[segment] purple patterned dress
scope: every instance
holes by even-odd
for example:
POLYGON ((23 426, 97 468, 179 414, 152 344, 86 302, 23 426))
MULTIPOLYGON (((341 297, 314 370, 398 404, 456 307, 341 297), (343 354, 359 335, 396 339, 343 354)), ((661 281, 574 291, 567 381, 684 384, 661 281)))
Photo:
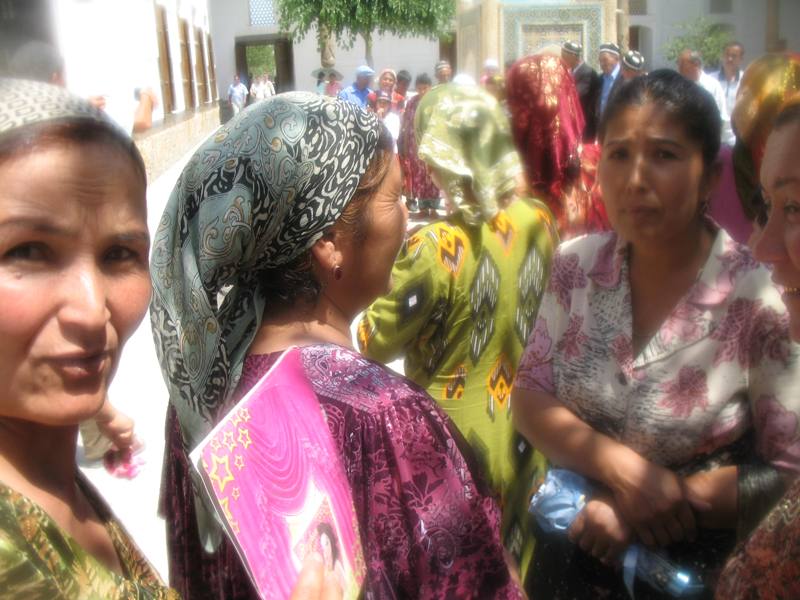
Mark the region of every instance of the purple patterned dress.
POLYGON ((418 156, 418 148, 414 128, 414 120, 419 103, 423 96, 417 95, 409 100, 402 117, 400 135, 397 141, 398 154, 403 174, 403 185, 407 195, 411 198, 428 202, 435 208, 441 193, 431 179, 426 164, 418 156))
MULTIPOLYGON (((468 446, 428 394, 408 380, 350 350, 334 345, 306 346, 302 352, 303 365, 319 399, 351 485, 368 569, 365 598, 523 598, 508 573, 499 534, 500 513, 483 482, 474 478, 468 446)), ((167 429, 168 442, 162 508, 167 519, 171 584, 186 598, 240 599, 257 597, 227 538, 214 554, 205 554, 199 544, 185 449, 174 412, 170 410, 167 429)), ((248 356, 237 394, 242 395, 263 376, 281 353, 248 356)))

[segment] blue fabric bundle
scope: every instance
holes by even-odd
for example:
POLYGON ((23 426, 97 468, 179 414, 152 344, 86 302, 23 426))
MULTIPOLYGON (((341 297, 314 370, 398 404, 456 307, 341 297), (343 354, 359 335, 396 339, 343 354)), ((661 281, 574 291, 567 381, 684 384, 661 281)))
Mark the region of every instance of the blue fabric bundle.
MULTIPOLYGON (((544 482, 531 500, 530 510, 544 532, 565 534, 594 491, 590 481, 578 474, 565 469, 552 469, 548 473, 544 482)), ((671 562, 660 552, 651 550, 639 544, 633 544, 626 550, 623 560, 623 577, 629 593, 634 599, 634 580, 638 578, 657 590, 676 598, 692 597, 701 594, 705 587, 692 575, 671 562)))

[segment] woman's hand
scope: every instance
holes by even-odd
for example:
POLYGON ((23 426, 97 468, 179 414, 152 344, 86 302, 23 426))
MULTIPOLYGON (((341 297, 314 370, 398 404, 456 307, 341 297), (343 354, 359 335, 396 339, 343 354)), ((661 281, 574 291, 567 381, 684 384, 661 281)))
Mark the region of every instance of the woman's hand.
POLYGON ((106 402, 100 412, 94 417, 99 430, 103 436, 107 438, 117 450, 125 450, 133 447, 137 441, 134 431, 135 422, 126 415, 114 408, 106 398, 106 402))
POLYGON ((629 449, 628 456, 617 464, 613 480, 604 482, 611 488, 614 498, 623 517, 634 529, 642 542, 651 546, 655 545, 666 546, 671 543, 686 540, 693 541, 696 534, 696 523, 693 509, 702 510, 709 510, 708 502, 701 498, 672 471, 650 462, 629 449))
POLYGON ((609 566, 618 564, 622 555, 628 546, 634 541, 634 531, 624 520, 612 496, 608 494, 600 494, 590 500, 580 512, 569 529, 568 534, 571 541, 576 544, 583 550, 609 566))
POLYGON ((695 516, 699 526, 716 529, 735 529, 738 521, 738 470, 736 466, 727 466, 708 471, 699 472, 684 478, 684 484, 693 496, 703 499, 708 505, 708 510, 697 510, 695 516))

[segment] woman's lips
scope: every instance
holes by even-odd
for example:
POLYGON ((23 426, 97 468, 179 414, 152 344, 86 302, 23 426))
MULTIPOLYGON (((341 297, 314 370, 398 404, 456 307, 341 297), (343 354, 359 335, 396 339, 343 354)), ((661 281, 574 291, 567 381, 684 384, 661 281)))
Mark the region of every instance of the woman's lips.
POLYGON ((96 377, 104 373, 110 364, 111 358, 110 352, 106 351, 92 353, 84 353, 72 355, 60 356, 49 358, 46 362, 50 364, 53 368, 67 378, 77 380, 96 377))

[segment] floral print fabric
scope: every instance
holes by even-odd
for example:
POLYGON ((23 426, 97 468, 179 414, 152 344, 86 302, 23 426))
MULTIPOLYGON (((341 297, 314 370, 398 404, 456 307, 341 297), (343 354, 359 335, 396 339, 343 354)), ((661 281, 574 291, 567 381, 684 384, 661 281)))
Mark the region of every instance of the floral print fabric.
MULTIPOLYGON (((719 229, 708 259, 694 284, 638 355, 633 355, 631 294, 628 276, 628 246, 612 232, 591 235, 563 243, 554 259, 551 279, 517 373, 516 387, 549 393, 596 430, 632 448, 648 460, 667 467, 684 476, 702 470, 751 461, 755 455, 784 471, 800 473, 800 378, 797 348, 789 342, 787 313, 766 269, 755 261, 748 250, 719 229)), ((535 581, 525 588, 543 597, 628 597, 620 575, 570 544, 539 535, 532 573, 535 581)), ((696 542, 671 545, 667 553, 676 563, 697 573, 712 589, 727 554, 735 545, 734 531, 699 530, 696 542)))
POLYGON ((797 350, 788 339, 788 318, 778 292, 769 279, 769 272, 757 263, 748 250, 719 229, 709 257, 697 281, 637 357, 632 352, 632 313, 626 247, 614 233, 592 235, 563 244, 554 260, 552 277, 517 375, 516 386, 551 393, 592 427, 631 447, 652 462, 678 469, 703 454, 709 454, 732 444, 750 430, 755 430, 756 454, 778 468, 800 474, 800 377, 797 350))
POLYGON ((741 600, 755 598, 766 600, 779 600, 791 598, 800 598, 800 479, 798 479, 748 539, 738 546, 722 573, 715 597, 719 600, 741 600))
MULTIPOLYGON (((500 513, 484 483, 472 476, 476 466, 470 463, 469 448, 441 410, 422 389, 384 367, 338 345, 307 346, 302 352, 303 364, 317 394, 352 489, 367 566, 365 599, 405 598, 523 598, 517 586, 510 579, 499 534, 500 513)), ((171 556, 181 562, 189 555, 201 559, 198 563, 170 562, 173 585, 188 598, 198 594, 208 598, 256 598, 230 542, 226 538, 214 555, 203 554, 196 536, 184 535, 194 528, 191 493, 180 484, 166 489, 165 509, 176 517, 168 529, 171 556)), ((265 374, 281 353, 247 357, 237 394, 239 398, 265 374)), ((180 454, 167 460, 167 464, 186 461, 180 454)), ((170 445, 174 449, 174 428, 170 445)), ((168 478, 175 469, 168 467, 168 478)))

